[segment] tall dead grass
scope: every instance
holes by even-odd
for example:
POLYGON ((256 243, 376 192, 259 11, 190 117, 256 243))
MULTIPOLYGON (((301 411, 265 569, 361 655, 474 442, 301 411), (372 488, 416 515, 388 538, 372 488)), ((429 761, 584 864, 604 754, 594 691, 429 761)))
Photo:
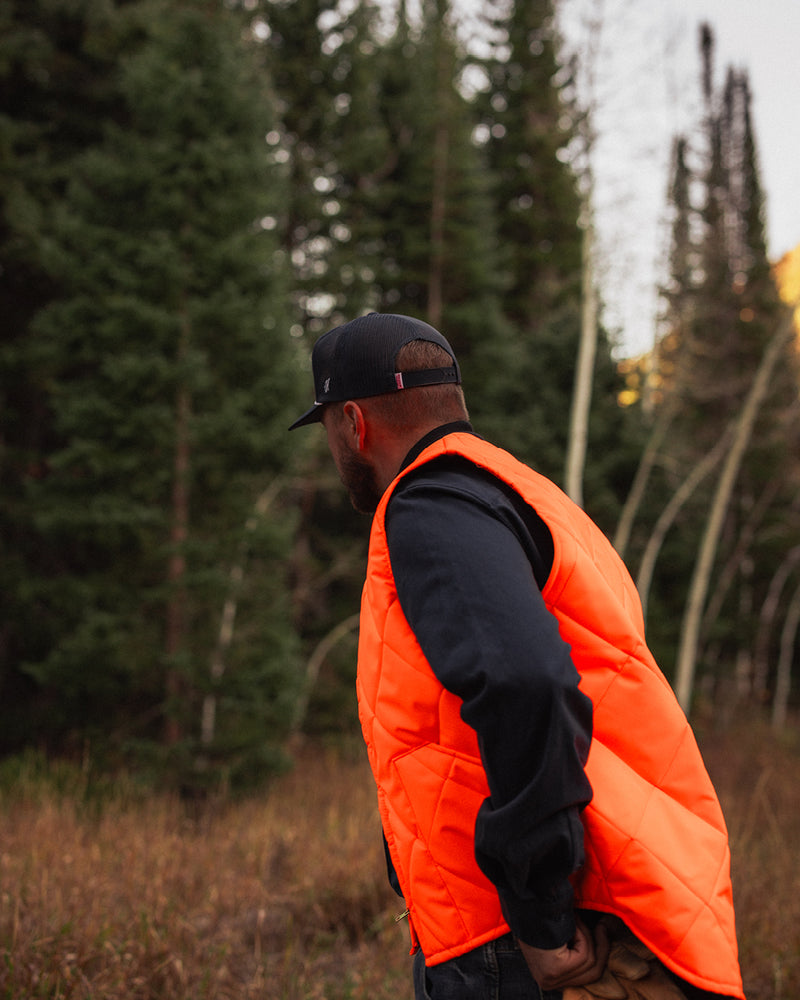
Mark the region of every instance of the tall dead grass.
POLYGON ((798 859, 800 844, 800 743, 796 728, 779 740, 763 724, 738 725, 733 732, 710 735, 700 740, 709 771, 717 788, 729 828, 740 957, 748 1000, 797 1000, 800 996, 800 875, 798 859))
MULTIPOLYGON (((350 755, 309 750, 268 795, 193 812, 175 798, 109 799, 100 809, 88 808, 81 798, 34 784, 0 800, 0 999, 61 998, 116 1000, 302 1000, 394 1000, 411 995, 407 929, 393 920, 401 905, 387 885, 372 783, 362 755, 350 755)), ((709 767, 719 789, 731 832, 742 961, 749 1000, 793 1000, 800 995, 800 904, 794 853, 800 839, 800 788, 797 753, 756 729, 743 729, 733 737, 711 736, 702 741, 709 767)))
POLYGON ((398 977, 406 981, 407 947, 392 915, 400 910, 387 887, 371 780, 363 760, 343 762, 326 753, 309 754, 266 796, 196 812, 171 797, 87 810, 72 797, 50 793, 15 796, 0 811, 0 997, 16 1000, 35 998, 126 1000, 220 1000, 396 997, 402 993, 389 961, 375 955, 398 955, 398 977))

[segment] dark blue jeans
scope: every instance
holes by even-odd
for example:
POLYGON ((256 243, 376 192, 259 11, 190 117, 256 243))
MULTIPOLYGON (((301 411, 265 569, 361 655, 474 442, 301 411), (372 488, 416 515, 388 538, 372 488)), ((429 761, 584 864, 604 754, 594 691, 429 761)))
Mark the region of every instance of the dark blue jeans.
POLYGON ((417 952, 414 963, 414 980, 415 1000, 561 1000, 561 991, 542 992, 532 977, 524 958, 510 933, 464 955, 427 969, 422 952, 417 952))

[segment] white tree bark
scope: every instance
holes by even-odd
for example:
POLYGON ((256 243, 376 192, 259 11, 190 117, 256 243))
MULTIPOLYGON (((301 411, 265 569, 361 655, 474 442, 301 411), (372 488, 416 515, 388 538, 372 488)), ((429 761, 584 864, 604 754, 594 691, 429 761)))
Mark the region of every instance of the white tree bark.
POLYGON ((657 558, 666 535, 682 507, 686 503, 700 483, 714 468, 721 460, 730 440, 730 435, 726 434, 720 439, 712 450, 697 463, 672 497, 658 519, 649 538, 642 558, 636 582, 645 617, 646 613, 650 587, 657 558))
POLYGON ((655 465, 662 444, 670 425, 674 411, 670 409, 659 416, 652 430, 641 458, 630 490, 625 500, 613 541, 614 547, 624 559, 634 522, 643 498, 650 476, 655 465))
POLYGON ((574 381, 564 479, 566 493, 579 506, 583 507, 583 481, 588 438, 588 431, 598 333, 597 325, 598 307, 595 268, 595 252, 596 234, 594 214, 595 181, 593 167, 594 143, 595 137, 593 119, 596 103, 596 75, 604 17, 604 0, 593 0, 592 10, 586 21, 587 37, 581 61, 586 112, 580 121, 580 132, 583 142, 582 196, 581 215, 583 226, 582 253, 582 279, 581 334, 574 381))
MULTIPOLYGON (((597 297, 594 270, 594 224, 591 210, 592 186, 590 182, 584 205, 584 211, 582 291, 581 336, 574 384, 565 476, 565 492, 578 506, 583 506, 583 479, 588 438, 588 429, 597 341, 597 297)), ((586 171, 591 176, 591 165, 586 171)))
MULTIPOLYGON (((210 666, 210 676, 214 682, 224 676, 226 657, 232 643, 240 590, 244 579, 245 564, 249 549, 250 539, 253 532, 275 499, 283 484, 281 478, 276 478, 259 496, 245 525, 245 534, 240 543, 236 561, 229 573, 229 591, 223 606, 217 642, 211 657, 210 666)), ((204 699, 201 711, 201 744, 208 747, 213 741, 215 733, 217 696, 209 692, 204 699)))
POLYGON ((349 633, 356 629, 359 623, 360 613, 355 613, 339 623, 330 630, 316 646, 307 663, 302 692, 296 704, 289 735, 289 744, 296 742, 306 716, 309 700, 317 681, 321 667, 331 650, 349 633))
POLYGON ((720 571, 714 592, 708 601, 701 624, 701 635, 711 626, 718 616, 734 580, 741 575, 741 569, 748 557, 749 550, 767 511, 770 507, 782 484, 782 477, 775 476, 767 485, 750 511, 746 520, 740 531, 736 544, 729 556, 725 565, 720 571))
POLYGON ((758 630, 755 643, 753 689, 757 698, 766 691, 769 668, 768 653, 771 632, 777 613, 780 599, 785 585, 791 574, 800 561, 800 544, 788 551, 772 578, 768 591, 760 612, 758 630))
POLYGON ((783 729, 786 723, 788 703, 791 684, 791 670, 798 629, 800 625, 800 586, 794 593, 788 609, 782 632, 780 652, 776 677, 776 687, 773 701, 772 720, 772 728, 777 731, 783 729))

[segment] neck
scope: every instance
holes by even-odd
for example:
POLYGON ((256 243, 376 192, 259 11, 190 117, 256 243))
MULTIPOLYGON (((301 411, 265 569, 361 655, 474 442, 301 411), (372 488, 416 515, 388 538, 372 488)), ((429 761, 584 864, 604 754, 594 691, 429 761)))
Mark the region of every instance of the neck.
POLYGON ((461 419, 438 425, 421 436, 416 441, 406 454, 401 464, 400 471, 414 461, 428 446, 447 434, 458 433, 475 433, 472 425, 467 419, 461 419))
POLYGON ((379 484, 383 492, 400 472, 415 460, 428 446, 447 434, 458 432, 474 433, 471 424, 464 419, 444 424, 434 424, 418 427, 412 433, 399 437, 391 437, 388 443, 384 441, 374 460, 374 465, 379 484))

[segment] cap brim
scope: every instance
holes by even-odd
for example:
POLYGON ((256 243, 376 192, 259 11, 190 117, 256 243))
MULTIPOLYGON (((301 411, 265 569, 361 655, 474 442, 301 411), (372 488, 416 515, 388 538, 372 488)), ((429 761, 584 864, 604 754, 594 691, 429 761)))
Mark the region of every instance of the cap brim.
POLYGON ((288 428, 290 431, 302 426, 321 421, 324 405, 316 402, 309 409, 288 428))

